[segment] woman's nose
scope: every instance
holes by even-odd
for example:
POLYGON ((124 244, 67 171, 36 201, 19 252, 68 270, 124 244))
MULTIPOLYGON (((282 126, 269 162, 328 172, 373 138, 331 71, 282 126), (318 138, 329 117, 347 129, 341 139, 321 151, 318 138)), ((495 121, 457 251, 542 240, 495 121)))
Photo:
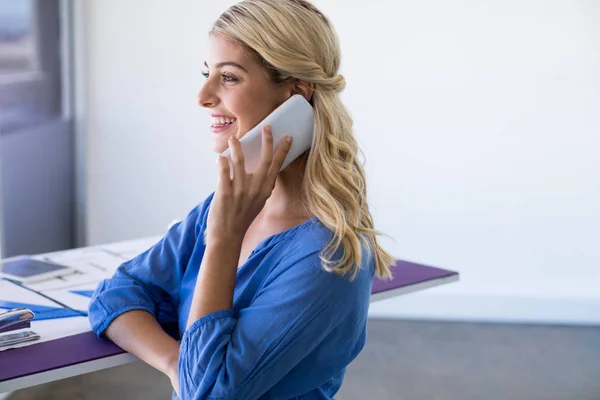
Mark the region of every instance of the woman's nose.
POLYGON ((203 107, 208 108, 214 108, 217 103, 218 103, 218 99, 214 92, 210 90, 210 88, 207 81, 200 90, 198 94, 198 104, 203 107))

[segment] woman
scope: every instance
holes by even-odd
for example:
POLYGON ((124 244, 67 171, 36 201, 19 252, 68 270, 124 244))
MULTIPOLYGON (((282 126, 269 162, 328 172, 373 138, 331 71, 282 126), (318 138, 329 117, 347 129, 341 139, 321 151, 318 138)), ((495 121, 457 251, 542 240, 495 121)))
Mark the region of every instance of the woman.
POLYGON ((169 376, 176 392, 184 399, 331 399, 341 386, 346 367, 365 346, 369 298, 374 275, 387 279, 393 258, 378 245, 366 199, 365 175, 357 157, 357 145, 352 133, 352 120, 338 97, 346 84, 339 74, 340 52, 336 34, 325 16, 304 0, 257 0, 235 4, 219 17, 210 33, 205 75, 206 79, 197 100, 212 115, 213 148, 218 154, 230 147, 232 151, 232 167, 224 157, 219 159, 219 179, 215 192, 190 212, 186 219, 170 228, 166 236, 149 250, 120 266, 113 277, 99 284, 90 306, 90 322, 97 335, 107 338, 169 376), (312 104, 315 114, 315 137, 311 149, 278 174, 290 145, 284 138, 273 156, 273 140, 269 129, 264 129, 260 168, 248 175, 244 170, 239 138, 293 94, 301 94, 312 104), (178 321, 181 344, 165 333, 159 324, 178 321))

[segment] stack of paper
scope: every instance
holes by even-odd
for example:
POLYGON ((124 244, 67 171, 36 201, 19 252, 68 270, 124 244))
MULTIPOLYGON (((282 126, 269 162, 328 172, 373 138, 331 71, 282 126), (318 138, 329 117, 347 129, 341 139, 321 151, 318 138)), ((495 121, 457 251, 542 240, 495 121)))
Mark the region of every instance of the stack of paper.
MULTIPOLYGON (((32 258, 48 261, 69 266, 76 269, 76 273, 21 286, 6 280, 0 280, 0 309, 18 308, 23 307, 32 309, 40 317, 31 321, 31 328, 23 330, 32 330, 41 335, 40 340, 7 347, 1 347, 0 350, 6 350, 10 348, 21 347, 85 332, 90 330, 87 314, 90 297, 96 287, 100 281, 111 276, 119 265, 141 253, 156 243, 161 237, 152 237, 138 240, 56 252, 32 256, 32 258)), ((10 333, 21 332, 17 330, 10 333)))

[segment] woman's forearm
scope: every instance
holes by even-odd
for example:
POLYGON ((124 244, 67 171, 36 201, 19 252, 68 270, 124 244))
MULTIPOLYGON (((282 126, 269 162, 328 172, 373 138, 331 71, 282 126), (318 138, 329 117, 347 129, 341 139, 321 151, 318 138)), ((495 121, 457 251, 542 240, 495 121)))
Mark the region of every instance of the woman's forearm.
POLYGON ((140 310, 134 310, 122 314, 113 320, 105 332, 107 337, 123 349, 139 358, 156 369, 168 375, 172 373, 172 368, 177 365, 177 361, 179 356, 179 343, 167 334, 156 320, 150 313, 140 310))
POLYGON ((233 308, 233 296, 235 287, 237 271, 237 265, 240 257, 242 238, 237 237, 226 240, 215 240, 207 245, 203 258, 196 284, 191 307, 186 327, 188 328, 196 321, 202 317, 216 311, 233 308))

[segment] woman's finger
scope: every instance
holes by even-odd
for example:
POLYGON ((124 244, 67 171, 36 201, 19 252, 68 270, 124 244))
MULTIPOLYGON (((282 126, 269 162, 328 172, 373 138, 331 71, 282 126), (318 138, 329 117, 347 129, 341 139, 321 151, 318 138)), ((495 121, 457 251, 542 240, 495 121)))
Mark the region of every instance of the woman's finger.
POLYGON ((230 169, 229 160, 225 157, 220 156, 218 160, 218 168, 219 172, 218 175, 217 190, 224 194, 228 194, 231 189, 230 169))
POLYGON ((254 172, 254 176, 259 178, 261 181, 264 177, 268 172, 273 158, 273 139, 271 127, 267 125, 262 128, 262 134, 261 153, 259 162, 254 172))
POLYGON ((245 168, 245 157, 242 149, 238 139, 233 136, 229 139, 229 146, 231 150, 231 155, 233 166, 233 180, 232 184, 233 190, 237 193, 241 193, 242 189, 243 191, 245 177, 246 173, 245 168))
POLYGON ((287 155, 291 147, 292 141, 292 136, 285 136, 280 142, 268 172, 268 181, 274 185, 276 179, 279 173, 287 155))

